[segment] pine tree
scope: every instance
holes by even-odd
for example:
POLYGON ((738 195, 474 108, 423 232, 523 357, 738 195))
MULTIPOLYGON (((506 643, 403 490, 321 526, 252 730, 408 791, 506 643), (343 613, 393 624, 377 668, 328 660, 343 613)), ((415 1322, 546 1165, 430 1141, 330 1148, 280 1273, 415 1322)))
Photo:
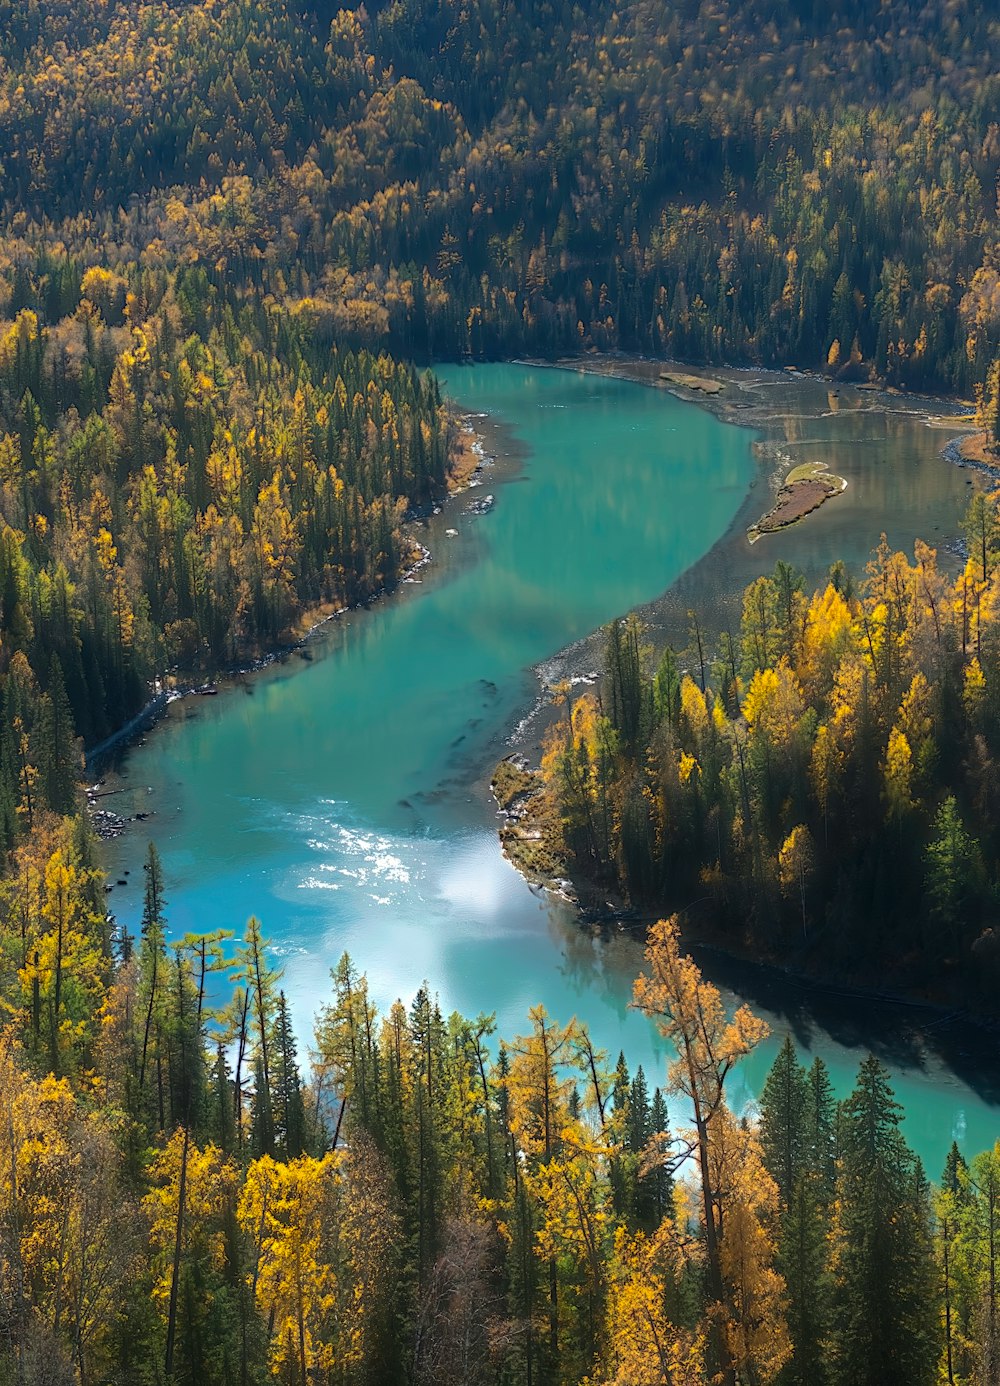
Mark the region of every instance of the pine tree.
POLYGON ((806 1164, 809 1171, 819 1177, 824 1203, 832 1202, 836 1169, 838 1118, 837 1104, 826 1063, 817 1055, 807 1074, 808 1097, 806 1111, 806 1164))
POLYGON ((787 1035, 767 1078, 760 1099, 760 1131, 765 1163, 778 1186, 783 1208, 787 1207, 806 1166, 807 1156, 807 1121, 809 1086, 805 1071, 798 1062, 791 1038, 787 1035))
POLYGON ((410 1033, 414 1063, 410 1078, 412 1083, 417 1209, 418 1264, 421 1274, 431 1265, 439 1250, 442 1225, 443 1179, 443 1157, 441 1127, 443 1096, 442 1051, 443 1025, 439 1010, 424 984, 418 990, 410 1009, 410 1033))
POLYGON ((780 1378, 788 1386, 821 1386, 829 1380, 829 1359, 827 1337, 831 1322, 830 1307, 831 1284, 828 1268, 827 1230, 829 1213, 823 1200, 821 1182, 815 1174, 807 1171, 799 1174, 783 1210, 779 1243, 778 1267, 786 1284, 787 1318, 793 1353, 780 1378))
POLYGON ((629 1130, 630 1080, 624 1053, 620 1052, 616 1067, 611 1100, 613 1125, 615 1137, 622 1147, 621 1151, 613 1156, 610 1165, 609 1174, 615 1211, 618 1216, 625 1217, 632 1214, 634 1199, 634 1162, 629 1157, 634 1153, 628 1137, 629 1130))
POLYGON ((277 1109, 276 1135, 277 1143, 287 1159, 294 1159, 303 1154, 306 1141, 304 1104, 297 1058, 296 1045, 284 990, 279 991, 276 1030, 277 1065, 277 1109))
POLYGON ((817 1136, 829 1119, 825 1072, 814 1068, 808 1076, 798 1061, 790 1036, 786 1038, 764 1085, 760 1101, 760 1135, 766 1165, 778 1184, 781 1207, 778 1266, 786 1285, 788 1326, 793 1352, 779 1379, 788 1386, 821 1386, 827 1379, 825 1336, 829 1321, 829 1284, 826 1241, 828 1210, 824 1196, 825 1182, 817 1167, 825 1163, 817 1136))
POLYGON ((48 692, 42 702, 41 725, 41 782, 46 801, 56 813, 71 814, 75 808, 81 764, 81 759, 75 738, 73 717, 66 691, 61 664, 57 656, 53 654, 50 667, 48 692))
POLYGON ((647 690, 642 677, 641 625, 637 617, 632 615, 623 620, 614 620, 608 630, 604 659, 606 696, 610 721, 629 755, 637 749, 645 720, 647 690))
POLYGON ((276 1010, 276 987, 281 970, 269 967, 266 958, 266 942, 261 933, 259 921, 253 916, 248 920, 245 944, 241 954, 241 975, 245 978, 250 1000, 250 1012, 253 1022, 252 1028, 255 1078, 253 1118, 254 1151, 258 1154, 272 1154, 274 1147, 274 1112, 272 1054, 273 1034, 276 1010))
POLYGON ((967 1228, 971 1196, 969 1167, 954 1141, 949 1152, 935 1200, 936 1243, 943 1303, 944 1353, 943 1371, 949 1386, 972 1377, 974 1363, 971 1348, 974 1335, 975 1296, 969 1254, 969 1245, 963 1233, 967 1228))
MULTIPOLYGON (((658 1163, 642 1183, 648 1191, 654 1225, 658 1225, 671 1209, 673 1193, 673 1178, 666 1163, 658 1163)), ((664 1146, 669 1146, 670 1135, 667 1103, 661 1090, 657 1086, 650 1105, 649 1122, 651 1136, 661 1135, 664 1146)))
POLYGON ((963 1259, 971 1277, 972 1318, 973 1336, 976 1342, 976 1381, 991 1384, 1000 1376, 1000 1141, 992 1149, 974 1156, 963 1179, 961 1170, 958 1174, 968 1193, 961 1212, 963 1259))
POLYGON ((835 1369, 838 1380, 851 1386, 932 1386, 937 1371, 938 1327, 927 1188, 923 1173, 899 1130, 901 1108, 895 1100, 883 1066, 871 1056, 860 1067, 856 1089, 843 1105, 841 1167, 833 1248, 835 1369))
POLYGON ((253 1062, 253 1087, 250 1106, 250 1122, 249 1145, 251 1157, 255 1159, 271 1154, 275 1147, 275 1125, 272 1092, 264 1070, 263 1060, 258 1052, 253 1062))
POLYGON ((164 1026, 164 994, 168 984, 166 976, 165 908, 162 868, 156 846, 150 841, 144 866, 145 881, 144 904, 140 928, 140 998, 143 1012, 141 1045, 138 1076, 138 1089, 141 1100, 151 1069, 155 1069, 157 1102, 156 1107, 159 1129, 166 1130, 166 1112, 164 1096, 161 1043, 164 1026))
POLYGON ((224 1046, 220 1041, 217 1045, 212 1074, 212 1102, 209 1117, 209 1127, 212 1139, 224 1154, 233 1155, 237 1148, 237 1137, 233 1098, 233 1081, 224 1046))

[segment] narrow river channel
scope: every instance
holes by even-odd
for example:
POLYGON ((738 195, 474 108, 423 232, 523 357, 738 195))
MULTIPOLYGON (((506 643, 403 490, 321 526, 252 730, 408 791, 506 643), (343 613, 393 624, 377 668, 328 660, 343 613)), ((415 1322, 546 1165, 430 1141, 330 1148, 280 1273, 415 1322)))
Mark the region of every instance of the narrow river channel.
MULTIPOLYGON (((443 369, 450 393, 481 420, 494 462, 481 487, 450 502, 423 535, 435 560, 395 597, 330 624, 305 651, 217 696, 180 702, 142 745, 131 749, 107 787, 121 791, 106 802, 124 814, 151 813, 107 849, 113 911, 134 931, 141 911, 143 854, 151 836, 163 855, 172 932, 227 926, 240 933, 250 913, 258 915, 281 963, 300 1034, 309 1036, 313 1012, 327 998, 329 969, 347 949, 382 1005, 411 994, 426 978, 446 1009, 496 1012, 501 1035, 523 1032, 529 1006, 541 1002, 559 1020, 578 1015, 615 1060, 619 1049, 661 1084, 667 1058, 647 1022, 626 1008, 640 950, 624 938, 602 943, 580 928, 566 908, 538 897, 501 857, 486 779, 513 728, 538 695, 534 666, 619 614, 662 593, 726 535, 760 472, 750 448, 754 436, 670 395, 625 380, 511 365, 443 369), (488 514, 472 515, 468 504, 490 492, 496 499, 488 514)), ((886 1057, 907 1112, 906 1134, 936 1177, 953 1135, 973 1152, 1000 1135, 994 1066, 978 1051, 991 1041, 938 1026, 914 1033, 908 1010, 837 1002, 705 959, 706 971, 767 1015, 776 1033, 740 1076, 735 1102, 752 1099, 782 1034, 791 1027, 803 1049, 824 1055, 842 1092, 869 1046, 886 1057)), ((964 483, 949 477, 944 484, 957 517, 964 483)), ((760 554, 763 570, 779 555, 760 554)))

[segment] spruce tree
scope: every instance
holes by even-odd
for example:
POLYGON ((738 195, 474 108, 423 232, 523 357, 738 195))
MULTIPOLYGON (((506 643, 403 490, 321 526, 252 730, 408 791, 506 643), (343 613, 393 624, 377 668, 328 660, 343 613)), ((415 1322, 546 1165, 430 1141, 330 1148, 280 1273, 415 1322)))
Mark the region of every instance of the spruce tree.
POLYGON ((943 1306, 944 1352, 944 1370, 948 1383, 969 1379, 973 1376, 974 1356, 971 1349, 975 1333, 974 1317, 977 1308, 975 1290, 975 1253, 970 1257, 969 1213, 973 1195, 969 1167, 954 1141, 948 1154, 935 1202, 936 1239, 943 1306))
POLYGON ((637 1154, 641 1154, 652 1132, 650 1105, 647 1084, 643 1068, 639 1065, 629 1091, 628 1105, 627 1138, 628 1149, 637 1154))
POLYGON ((277 1065, 277 1143, 288 1159, 294 1159, 304 1153, 306 1140, 305 1125, 305 1113, 297 1055, 297 1050, 284 990, 279 991, 276 1029, 277 1065))
POLYGON ((838 1208, 834 1231, 834 1340, 836 1380, 844 1386, 932 1386, 937 1371, 938 1309, 932 1254, 928 1192, 923 1172, 899 1130, 902 1109, 894 1099, 885 1069, 873 1055, 861 1064, 856 1087, 843 1106, 841 1166, 837 1190, 838 1208))
POLYGON ((145 881, 144 904, 140 927, 139 967, 140 971, 139 995, 142 1014, 142 1033, 138 1075, 138 1089, 141 1101, 151 1077, 155 1077, 156 1115, 154 1122, 161 1130, 166 1127, 162 1058, 162 1039, 166 1026, 164 997, 168 986, 165 929, 166 923, 162 868, 156 846, 150 841, 144 866, 145 881))
POLYGON ((762 1150, 767 1168, 777 1183, 783 1208, 787 1208, 794 1189, 806 1166, 808 1143, 807 1113, 809 1094, 809 1086, 805 1071, 799 1063, 791 1037, 787 1035, 766 1080, 760 1099, 760 1126, 762 1150))
POLYGON ((233 1079, 223 1043, 218 1043, 212 1073, 212 1098, 209 1127, 211 1138, 227 1155, 236 1152, 237 1138, 233 1093, 233 1079))
MULTIPOLYGON (((659 1166, 647 1178, 645 1182, 649 1190, 655 1223, 658 1224, 671 1208, 673 1192, 673 1181, 669 1170, 664 1166, 659 1166)), ((669 1137, 669 1122, 667 1105, 661 1090, 656 1087, 650 1107, 650 1133, 669 1137)))
POLYGON ((273 1154, 275 1145, 274 1115, 271 1090, 264 1069, 263 1060, 259 1053, 254 1059, 253 1068, 254 1082, 251 1103, 250 1128, 250 1151, 252 1158, 273 1154))
POLYGON ((830 1280, 828 1268, 828 1210, 823 1202, 821 1181, 813 1172, 803 1171, 798 1176, 782 1214, 777 1267, 785 1280, 788 1328, 792 1346, 792 1357, 780 1376, 784 1386, 822 1386, 830 1380, 827 1341, 830 1324, 830 1280))
POLYGON ((66 691, 61 664, 57 656, 53 654, 50 667, 49 686, 41 705, 40 767, 43 792, 49 807, 59 814, 71 814, 76 807, 77 786, 81 768, 81 759, 75 738, 74 720, 66 691))
POLYGON ((792 1357, 780 1375, 786 1386, 821 1386, 827 1379, 825 1335, 829 1319, 829 1286, 826 1237, 828 1214, 823 1173, 826 1162, 824 1133, 831 1124, 832 1095, 822 1062, 818 1059, 808 1075, 799 1063, 791 1039, 787 1036, 766 1081, 761 1098, 761 1141, 766 1165, 778 1185, 781 1208, 778 1267, 786 1282, 788 1328, 792 1344, 792 1357))
POLYGON ((836 1168, 838 1121, 838 1108, 826 1063, 817 1055, 807 1074, 806 1141, 805 1157, 808 1169, 820 1178, 824 1200, 827 1204, 833 1199, 836 1168))
MULTIPOLYGON (((611 1102, 615 1136, 622 1148, 621 1152, 612 1157, 609 1172, 614 1210, 619 1216, 627 1217, 631 1214, 634 1197, 634 1162, 630 1159, 632 1148, 628 1135, 630 1087, 629 1072, 624 1053, 620 1052, 616 1066, 611 1102)), ((571 1107, 571 1114, 574 1118, 578 1115, 571 1107)))
POLYGON ((646 719, 644 715, 648 692, 642 677, 641 624, 636 616, 631 615, 624 620, 614 620, 608 629, 604 658, 604 692, 607 714, 613 727, 619 734, 628 754, 636 750, 646 719))

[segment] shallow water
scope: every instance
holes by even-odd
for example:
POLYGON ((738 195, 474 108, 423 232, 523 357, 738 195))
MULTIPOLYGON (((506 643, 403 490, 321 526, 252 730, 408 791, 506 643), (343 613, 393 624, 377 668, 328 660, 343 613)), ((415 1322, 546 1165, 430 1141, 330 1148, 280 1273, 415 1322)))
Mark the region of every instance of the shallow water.
MULTIPOLYGON (((961 519, 980 476, 942 461, 942 448, 959 430, 928 426, 928 419, 951 411, 939 401, 913 396, 882 394, 812 378, 791 378, 780 372, 726 371, 724 391, 712 407, 753 428, 759 465, 742 507, 729 530, 698 563, 691 566, 649 615, 672 636, 686 636, 686 609, 697 608, 707 626, 739 623, 739 595, 746 584, 784 559, 804 574, 809 589, 824 583, 831 565, 841 559, 857 582, 863 579, 867 560, 884 531, 891 546, 911 554, 915 537, 937 548, 942 568, 955 568, 958 561, 950 550, 961 534, 961 519), (763 537, 751 547, 745 531, 771 507, 777 486, 791 468, 803 463, 817 463, 847 480, 847 489, 797 525, 763 537)), ((634 362, 611 367, 654 381, 661 368, 656 362, 634 362)))
MULTIPOLYGON (((750 452, 751 434, 639 384, 530 367, 490 365, 444 370, 450 392, 481 421, 496 461, 479 490, 457 498, 425 527, 435 562, 398 595, 331 624, 307 651, 217 697, 186 700, 125 761, 108 804, 127 814, 154 812, 108 849, 111 879, 128 879, 110 897, 117 916, 135 930, 141 909, 142 858, 150 835, 163 856, 172 931, 242 926, 255 912, 285 967, 285 984, 301 1035, 328 994, 328 971, 345 949, 366 973, 376 1000, 408 999, 426 977, 447 1009, 496 1012, 502 1035, 525 1029, 528 1006, 541 1002, 561 1021, 578 1014, 614 1060, 620 1048, 662 1083, 666 1056, 647 1022, 626 1008, 640 950, 625 938, 603 943, 578 927, 567 909, 538 898, 502 857, 485 782, 512 729, 538 692, 531 666, 670 586, 728 532, 761 468, 750 452), (490 491, 497 500, 489 514, 472 516, 467 504, 490 491)), ((907 1132, 935 1171, 954 1133, 975 1149, 994 1139, 994 1111, 919 1041, 913 1049, 885 1008, 812 1021, 823 1006, 752 979, 759 1007, 829 1060, 843 1091, 865 1047, 880 1043, 911 1113, 907 1132)), ((765 1070, 777 1038, 748 1066, 735 1095, 749 1099, 765 1070)))

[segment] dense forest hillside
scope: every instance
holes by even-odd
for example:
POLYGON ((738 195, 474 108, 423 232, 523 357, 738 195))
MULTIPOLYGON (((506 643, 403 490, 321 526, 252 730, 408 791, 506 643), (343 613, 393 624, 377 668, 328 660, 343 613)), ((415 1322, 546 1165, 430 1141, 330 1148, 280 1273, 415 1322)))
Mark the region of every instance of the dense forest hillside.
MULTIPOLYGON (((399 519, 442 486, 448 430, 434 386, 390 359, 622 348, 700 358, 810 364, 913 386, 985 392, 987 426, 1000 422, 1000 372, 991 369, 1000 327, 996 229, 998 24, 978 6, 743 4, 497 6, 401 3, 354 12, 243 0, 141 5, 54 2, 0 8, 0 483, 6 652, 23 652, 38 687, 54 704, 65 692, 77 731, 93 744, 138 708, 150 675, 173 665, 217 664, 275 642, 305 604, 363 599, 395 581, 410 552, 399 519)), ((16 718, 30 743, 46 712, 25 673, 16 718)), ((25 793, 0 774, 8 819, 25 793)))
MULTIPOLYGON (((38 766, 45 704, 67 698, 76 731, 92 744, 137 710, 151 675, 174 665, 218 664, 276 642, 306 604, 363 599, 395 581, 410 552, 400 517, 442 486, 448 427, 434 386, 391 359, 625 348, 704 359, 811 364, 915 387, 984 392, 984 422, 994 436, 1000 426, 1000 278, 996 235, 998 23, 976 5, 748 3, 503 6, 399 3, 355 12, 243 0, 141 5, 51 2, 0 7, 0 497, 4 650, 27 658, 3 723, 29 743, 4 758, 38 766)), ((9 767, 0 777, 7 820, 26 796, 9 767)))
POLYGON ((5 219, 0 305, 39 310, 48 326, 76 311, 79 276, 93 265, 120 273, 137 293, 143 273, 198 263, 214 283, 252 299, 302 305, 345 345, 386 346, 411 355, 553 353, 616 347, 704 359, 823 365, 914 387, 970 391, 983 377, 998 336, 997 199, 1000 27, 989 6, 865 0, 829 6, 798 0, 685 0, 678 4, 547 1, 530 5, 414 0, 333 13, 332 6, 238 0, 132 6, 108 1, 5 3, 0 13, 0 199, 5 219))

